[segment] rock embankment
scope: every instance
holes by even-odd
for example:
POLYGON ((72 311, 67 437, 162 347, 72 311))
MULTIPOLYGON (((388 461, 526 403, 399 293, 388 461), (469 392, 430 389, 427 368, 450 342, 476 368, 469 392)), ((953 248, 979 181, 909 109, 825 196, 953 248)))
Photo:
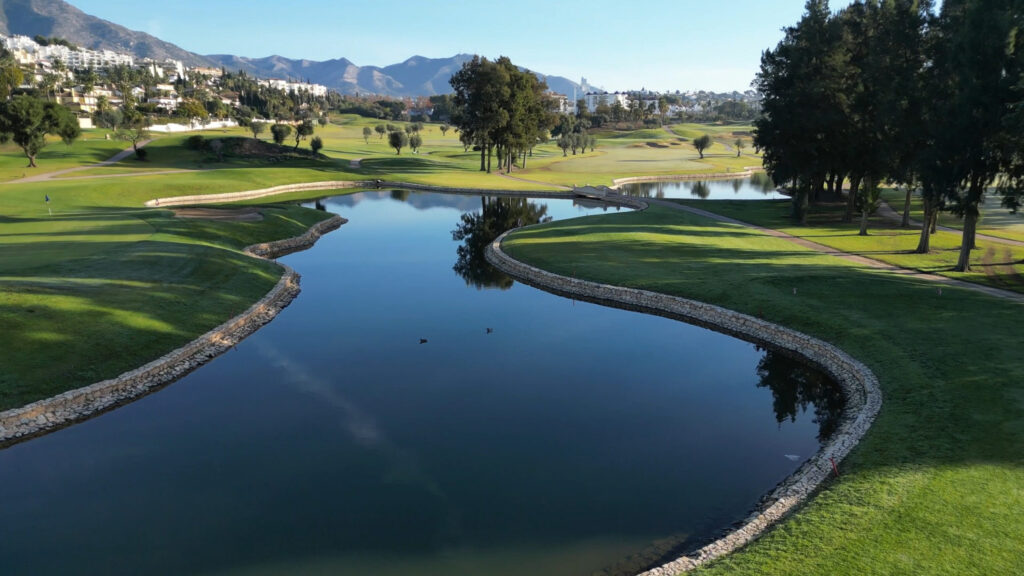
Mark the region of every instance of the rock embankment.
POLYGON ((506 232, 487 247, 487 259, 503 272, 523 282, 561 295, 611 306, 664 316, 707 327, 799 358, 826 371, 841 388, 846 400, 845 414, 838 428, 817 453, 763 499, 757 509, 725 536, 691 553, 644 573, 640 576, 667 576, 690 570, 740 548, 759 536, 770 526, 811 495, 814 490, 833 473, 832 462, 840 462, 865 434, 881 407, 882 399, 877 379, 866 366, 831 344, 776 324, 713 305, 658 293, 597 283, 561 276, 530 266, 507 255, 501 248, 506 232))
MULTIPOLYGON (((228 350, 271 320, 299 294, 300 276, 289 267, 282 264, 285 272, 272 290, 247 310, 185 345, 143 366, 113 378, 60 394, 25 406, 0 413, 0 445, 14 443, 90 417, 153 391, 174 381, 228 350)), ((259 257, 272 258, 311 246, 324 234, 341 226, 346 220, 336 215, 315 225, 299 237, 249 246, 246 252, 259 257)))

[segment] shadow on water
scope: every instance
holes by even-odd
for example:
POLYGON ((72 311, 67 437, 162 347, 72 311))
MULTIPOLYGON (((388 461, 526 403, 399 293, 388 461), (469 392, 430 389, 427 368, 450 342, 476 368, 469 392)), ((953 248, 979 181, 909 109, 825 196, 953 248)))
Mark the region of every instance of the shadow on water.
POLYGON ((481 212, 468 212, 461 215, 460 222, 452 233, 453 240, 463 242, 457 249, 457 261, 452 268, 466 283, 479 289, 496 288, 503 290, 509 289, 514 283, 512 279, 489 264, 484 257, 485 248, 503 233, 513 228, 550 221, 551 217, 547 215, 547 206, 534 203, 525 198, 503 198, 481 197, 481 212))

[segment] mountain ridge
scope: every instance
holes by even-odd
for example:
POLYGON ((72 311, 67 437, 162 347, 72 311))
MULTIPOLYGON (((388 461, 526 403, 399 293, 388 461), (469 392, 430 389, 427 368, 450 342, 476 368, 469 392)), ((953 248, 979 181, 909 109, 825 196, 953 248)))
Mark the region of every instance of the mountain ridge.
MULTIPOLYGON (((199 55, 144 32, 136 31, 88 14, 62 0, 0 0, 0 33, 11 35, 58 37, 92 50, 112 50, 143 58, 180 60, 188 66, 222 67, 232 71, 241 70, 254 76, 272 78, 299 79, 326 86, 343 94, 378 95, 394 97, 428 96, 453 92, 447 80, 473 55, 459 54, 446 58, 432 58, 416 55, 402 62, 385 66, 358 66, 344 57, 320 61, 305 59, 294 59, 276 55, 257 58, 226 54, 199 55)), ((580 95, 588 88, 563 77, 543 75, 534 71, 554 91, 571 96, 575 92, 580 95)))

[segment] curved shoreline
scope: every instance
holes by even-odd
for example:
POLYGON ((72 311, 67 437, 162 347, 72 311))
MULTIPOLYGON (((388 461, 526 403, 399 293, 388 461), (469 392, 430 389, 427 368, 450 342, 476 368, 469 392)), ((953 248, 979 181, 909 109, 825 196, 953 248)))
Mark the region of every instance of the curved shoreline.
POLYGON ((869 429, 880 409, 882 400, 877 378, 865 365, 831 344, 791 329, 744 314, 701 302, 655 292, 609 285, 562 276, 531 266, 513 258, 502 250, 501 243, 511 231, 504 233, 486 248, 486 258, 493 265, 515 279, 535 287, 567 297, 639 312, 663 316, 704 327, 794 356, 826 371, 839 385, 846 401, 843 417, 836 431, 815 454, 765 496, 737 528, 707 545, 667 563, 644 572, 638 576, 669 576, 689 571, 741 548, 758 537, 811 495, 832 473, 832 461, 841 462, 869 429))
MULTIPOLYGON (((602 284, 557 275, 515 260, 501 250, 507 231, 486 248, 487 261, 521 282, 564 296, 630 310, 659 315, 699 325, 797 357, 827 371, 839 385, 847 402, 840 426, 819 451, 759 501, 757 508, 734 530, 699 549, 638 576, 669 576, 696 568, 732 552, 752 541, 810 496, 832 473, 832 463, 843 460, 867 431, 883 403, 877 379, 866 366, 831 344, 779 325, 713 305, 659 293, 602 284)), ((249 309, 171 353, 120 376, 0 413, 0 448, 76 423, 162 388, 224 352, 271 320, 299 294, 299 275, 284 264, 285 273, 273 289, 249 309)), ((575 188, 570 192, 457 188, 379 180, 313 182, 231 193, 160 198, 145 202, 145 206, 156 207, 216 203, 267 197, 290 192, 360 188, 397 188, 444 193, 517 197, 592 198, 635 209, 645 209, 649 205, 642 199, 620 194, 617 189, 622 183, 639 182, 750 177, 752 170, 741 172, 613 179, 613 186, 575 188)), ((316 224, 301 236, 249 246, 244 251, 254 257, 273 258, 312 246, 321 235, 342 226, 347 220, 337 215, 316 224)))
MULTIPOLYGON (((231 348, 277 316, 300 292, 300 275, 286 265, 280 264, 285 271, 277 283, 266 295, 243 312, 184 345, 151 362, 113 378, 72 390, 0 413, 0 447, 23 441, 95 416, 168 385, 231 348)), ((312 246, 322 235, 336 229, 347 221, 340 216, 335 215, 314 225, 301 236, 246 247, 244 252, 254 257, 270 259, 312 246)))

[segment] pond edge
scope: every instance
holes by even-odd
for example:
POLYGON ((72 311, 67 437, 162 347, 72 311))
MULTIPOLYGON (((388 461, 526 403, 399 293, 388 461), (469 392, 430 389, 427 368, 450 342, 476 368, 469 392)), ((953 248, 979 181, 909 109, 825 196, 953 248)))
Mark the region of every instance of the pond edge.
MULTIPOLYGON (((278 263, 285 271, 270 291, 246 310, 181 347, 155 360, 113 378, 75 389, 16 408, 0 412, 0 448, 27 440, 100 414, 155 391, 175 381, 233 347, 276 317, 300 292, 300 275, 287 265, 278 263)), ((242 251, 253 257, 271 259, 311 247, 323 235, 338 228, 348 221, 340 216, 335 215, 313 225, 300 236, 249 246, 242 251)))
MULTIPOLYGON (((738 524, 737 528, 701 548, 662 565, 643 572, 638 576, 669 576, 692 570, 739 549, 757 538, 789 512, 808 499, 817 488, 833 474, 833 461, 837 464, 845 458, 869 429, 881 407, 882 396, 877 378, 868 367, 834 345, 786 327, 728 309, 697 301, 644 290, 609 285, 557 275, 514 259, 502 250, 501 244, 509 233, 531 226, 506 231, 486 248, 486 258, 494 266, 515 279, 529 285, 567 297, 671 318, 704 327, 794 356, 822 369, 830 375, 841 389, 846 402, 842 420, 834 433, 816 453, 762 499, 754 511, 738 524)), ((647 208, 646 202, 623 198, 632 207, 647 208)))

